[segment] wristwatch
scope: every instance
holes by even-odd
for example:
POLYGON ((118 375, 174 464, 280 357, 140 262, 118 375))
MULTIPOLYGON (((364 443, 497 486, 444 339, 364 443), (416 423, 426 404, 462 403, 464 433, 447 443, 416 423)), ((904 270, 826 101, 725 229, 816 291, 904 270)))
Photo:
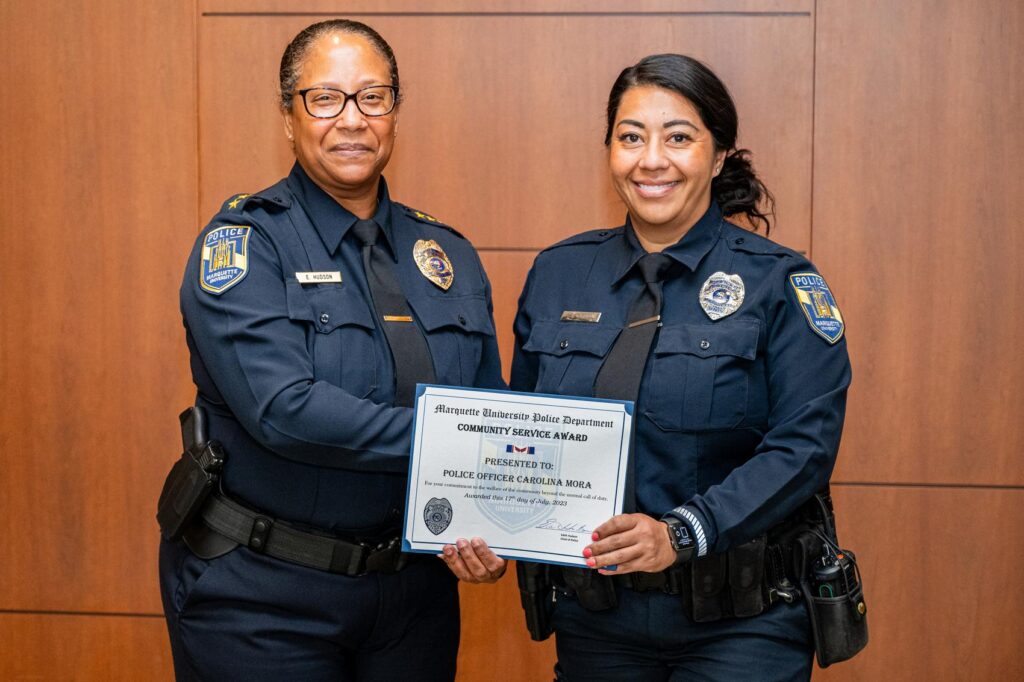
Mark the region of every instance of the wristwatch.
POLYGON ((679 565, 688 561, 692 558, 695 550, 695 541, 688 525, 673 516, 666 516, 660 520, 667 525, 670 542, 677 555, 674 565, 679 565))

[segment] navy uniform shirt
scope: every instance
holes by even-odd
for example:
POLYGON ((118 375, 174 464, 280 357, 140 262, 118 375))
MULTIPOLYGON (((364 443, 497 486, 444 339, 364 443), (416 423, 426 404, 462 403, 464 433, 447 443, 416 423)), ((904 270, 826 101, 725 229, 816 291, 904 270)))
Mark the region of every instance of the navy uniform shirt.
MULTIPOLYGON (((198 403, 210 411, 210 437, 222 441, 228 456, 223 481, 226 493, 274 517, 327 530, 376 537, 401 527, 411 435, 412 408, 393 406, 395 391, 394 364, 381 326, 375 320, 363 266, 360 243, 350 229, 357 218, 324 193, 296 163, 288 177, 265 191, 233 198, 202 232, 188 261, 180 296, 198 403)), ((427 215, 392 201, 382 178, 375 218, 395 264, 395 272, 417 324, 425 334, 438 384, 503 388, 492 316, 490 286, 475 250, 465 238, 427 215), (434 240, 450 259, 454 276, 447 292, 426 278, 412 258, 417 240, 434 240)))
MULTIPOLYGON (((679 242, 663 252, 680 263, 663 287, 662 324, 654 339, 637 398, 635 454, 637 510, 659 517, 671 512, 693 528, 699 552, 720 551, 753 538, 779 522, 827 484, 834 465, 843 423, 846 393, 851 376, 841 316, 829 290, 812 265, 799 254, 725 221, 715 203, 679 242), (700 295, 705 281, 721 282, 724 275, 738 275, 742 282, 743 303, 732 312, 713 321, 702 305, 700 295)), ((511 384, 513 389, 590 397, 598 371, 627 319, 628 309, 644 285, 636 263, 645 252, 628 222, 624 227, 586 232, 539 253, 520 298, 511 384), (561 321, 563 311, 600 312, 599 322, 561 321)), ((736 299, 736 287, 723 299, 736 299)))

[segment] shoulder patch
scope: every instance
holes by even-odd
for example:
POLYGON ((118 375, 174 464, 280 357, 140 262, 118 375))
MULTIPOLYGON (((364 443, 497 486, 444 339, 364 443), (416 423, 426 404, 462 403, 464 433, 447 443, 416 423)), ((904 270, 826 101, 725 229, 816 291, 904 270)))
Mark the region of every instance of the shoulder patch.
POLYGON ((601 243, 622 232, 622 227, 618 228, 608 228, 592 230, 578 234, 551 245, 541 251, 547 251, 555 248, 577 244, 597 243, 601 243))
POLYGON ((211 230, 204 236, 200 256, 200 285, 203 290, 214 295, 219 295, 240 282, 248 272, 248 243, 252 226, 222 226, 211 230))
POLYGON ((789 274, 789 279, 799 304, 803 311, 812 330, 833 345, 842 338, 845 327, 843 319, 833 296, 823 277, 812 271, 789 274))

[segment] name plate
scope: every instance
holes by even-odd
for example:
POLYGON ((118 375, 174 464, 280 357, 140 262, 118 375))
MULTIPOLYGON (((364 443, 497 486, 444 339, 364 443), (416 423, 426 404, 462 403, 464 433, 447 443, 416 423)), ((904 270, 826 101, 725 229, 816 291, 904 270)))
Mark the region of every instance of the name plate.
POLYGON ((497 555, 509 558, 585 567, 582 549, 591 543, 592 530, 615 514, 621 513, 632 424, 633 402, 448 387, 420 384, 416 402, 402 551, 439 553, 445 544, 453 544, 457 538, 482 537, 497 555))

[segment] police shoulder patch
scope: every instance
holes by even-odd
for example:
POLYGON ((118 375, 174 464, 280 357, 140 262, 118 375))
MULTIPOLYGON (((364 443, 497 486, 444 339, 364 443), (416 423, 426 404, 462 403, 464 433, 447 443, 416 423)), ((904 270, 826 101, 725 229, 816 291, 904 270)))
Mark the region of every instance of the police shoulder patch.
POLYGON ((202 244, 199 283, 203 290, 215 295, 221 294, 241 281, 248 272, 248 243, 251 232, 251 226, 221 226, 211 230, 204 236, 202 244))
POLYGON ((794 290, 798 301, 812 330, 833 345, 842 338, 845 328, 843 319, 833 296, 823 277, 814 271, 789 274, 789 280, 794 290))

